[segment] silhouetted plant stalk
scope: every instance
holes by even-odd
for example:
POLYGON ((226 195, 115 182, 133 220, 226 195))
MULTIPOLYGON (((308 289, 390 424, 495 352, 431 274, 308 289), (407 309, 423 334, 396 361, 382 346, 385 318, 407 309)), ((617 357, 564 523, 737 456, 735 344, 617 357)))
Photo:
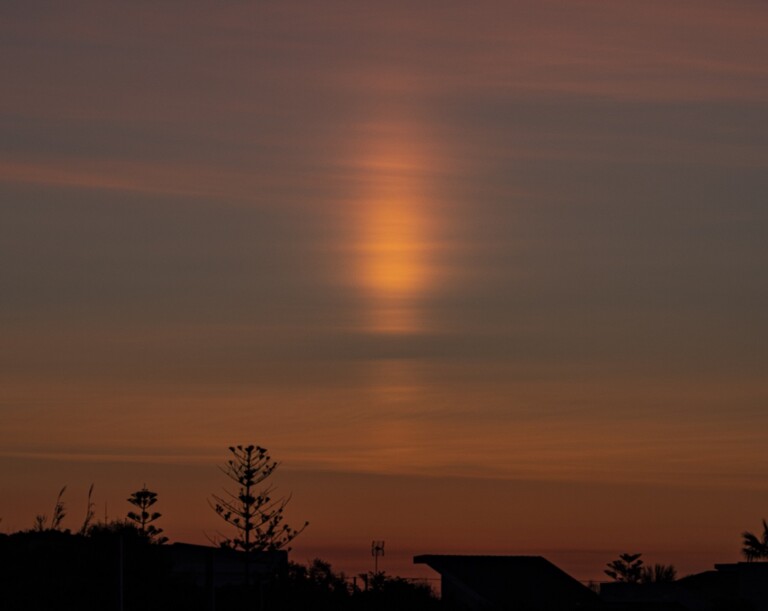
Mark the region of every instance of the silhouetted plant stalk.
POLYGON ((39 514, 35 517, 33 530, 41 532, 47 530, 60 530, 62 521, 66 515, 64 502, 63 501, 63 495, 66 490, 66 485, 64 485, 58 494, 51 519, 50 527, 47 523, 48 522, 46 514, 39 514))
POLYGON ((95 504, 93 501, 93 496, 94 484, 92 483, 89 488, 88 495, 86 513, 81 527, 77 533, 81 535, 87 535, 92 521, 95 515, 95 504))

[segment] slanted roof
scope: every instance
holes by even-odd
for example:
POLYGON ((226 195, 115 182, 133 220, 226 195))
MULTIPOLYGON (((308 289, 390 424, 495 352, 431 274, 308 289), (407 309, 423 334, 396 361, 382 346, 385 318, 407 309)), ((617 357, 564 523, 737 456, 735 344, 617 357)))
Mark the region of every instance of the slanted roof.
POLYGON ((472 593, 476 600, 485 601, 490 608, 503 609, 511 608, 538 611, 558 610, 563 611, 575 609, 577 605, 599 601, 598 595, 541 556, 478 556, 456 555, 422 555, 414 557, 414 563, 427 565, 442 575, 445 588, 446 579, 472 593))
POLYGON ((714 570, 699 573, 686 576, 676 581, 676 585, 687 590, 698 592, 709 597, 722 597, 727 593, 732 594, 736 592, 738 588, 738 574, 730 571, 714 570))

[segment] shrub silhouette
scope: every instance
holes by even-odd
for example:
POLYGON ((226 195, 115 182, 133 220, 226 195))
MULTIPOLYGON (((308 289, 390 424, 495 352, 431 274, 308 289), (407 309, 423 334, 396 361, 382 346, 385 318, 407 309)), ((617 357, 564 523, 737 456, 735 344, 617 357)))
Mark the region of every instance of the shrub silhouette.
POLYGON ((762 520, 763 532, 761 536, 756 535, 752 532, 746 531, 742 532, 743 542, 742 552, 748 562, 763 559, 768 559, 768 523, 765 519, 762 520))

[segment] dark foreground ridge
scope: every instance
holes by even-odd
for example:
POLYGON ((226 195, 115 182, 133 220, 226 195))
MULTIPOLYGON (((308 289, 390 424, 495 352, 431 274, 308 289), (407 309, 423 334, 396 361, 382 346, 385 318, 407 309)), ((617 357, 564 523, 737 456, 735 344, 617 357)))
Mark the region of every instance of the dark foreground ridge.
POLYGON ((287 550, 252 552, 246 566, 244 552, 218 547, 179 543, 160 545, 133 529, 96 531, 88 536, 61 531, 30 531, 0 536, 0 608, 4 611, 156 611, 167 610, 194 611, 313 611, 429 611, 441 609, 456 611, 768 611, 768 562, 747 562, 715 565, 713 570, 666 582, 615 582, 587 587, 541 556, 419 555, 413 562, 427 565, 441 575, 441 599, 436 597, 428 585, 376 572, 350 579, 319 559, 305 566, 289 562, 287 550))
POLYGON ((261 551, 248 553, 227 548, 180 543, 156 544, 133 527, 92 530, 88 536, 55 530, 21 532, 0 536, 0 610, 5 611, 321 611, 428 611, 439 608, 439 601, 427 584, 389 576, 382 572, 363 575, 354 580, 333 571, 330 564, 317 559, 307 566, 291 563, 285 550, 261 551))
POLYGON ((459 609, 469 611, 668 611, 768 611, 768 562, 753 562, 715 565, 715 569, 676 580, 661 582, 617 582, 599 584, 599 592, 582 584, 541 556, 499 556, 421 555, 414 557, 414 563, 428 565, 441 575, 442 603, 446 609, 459 609))

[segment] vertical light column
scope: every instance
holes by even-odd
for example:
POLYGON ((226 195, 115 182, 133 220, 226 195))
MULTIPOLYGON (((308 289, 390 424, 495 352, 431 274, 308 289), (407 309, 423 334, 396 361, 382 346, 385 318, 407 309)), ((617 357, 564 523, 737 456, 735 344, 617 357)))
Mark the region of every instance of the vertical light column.
POLYGON ((416 333, 425 329, 427 322, 424 318, 421 303, 431 284, 430 221, 428 215, 428 204, 425 200, 424 163, 415 152, 417 146, 405 138, 407 131, 395 126, 390 128, 393 133, 385 133, 379 142, 371 142, 370 157, 366 162, 365 189, 362 196, 360 221, 358 281, 365 293, 368 310, 366 321, 367 331, 379 334, 399 334, 416 333))

